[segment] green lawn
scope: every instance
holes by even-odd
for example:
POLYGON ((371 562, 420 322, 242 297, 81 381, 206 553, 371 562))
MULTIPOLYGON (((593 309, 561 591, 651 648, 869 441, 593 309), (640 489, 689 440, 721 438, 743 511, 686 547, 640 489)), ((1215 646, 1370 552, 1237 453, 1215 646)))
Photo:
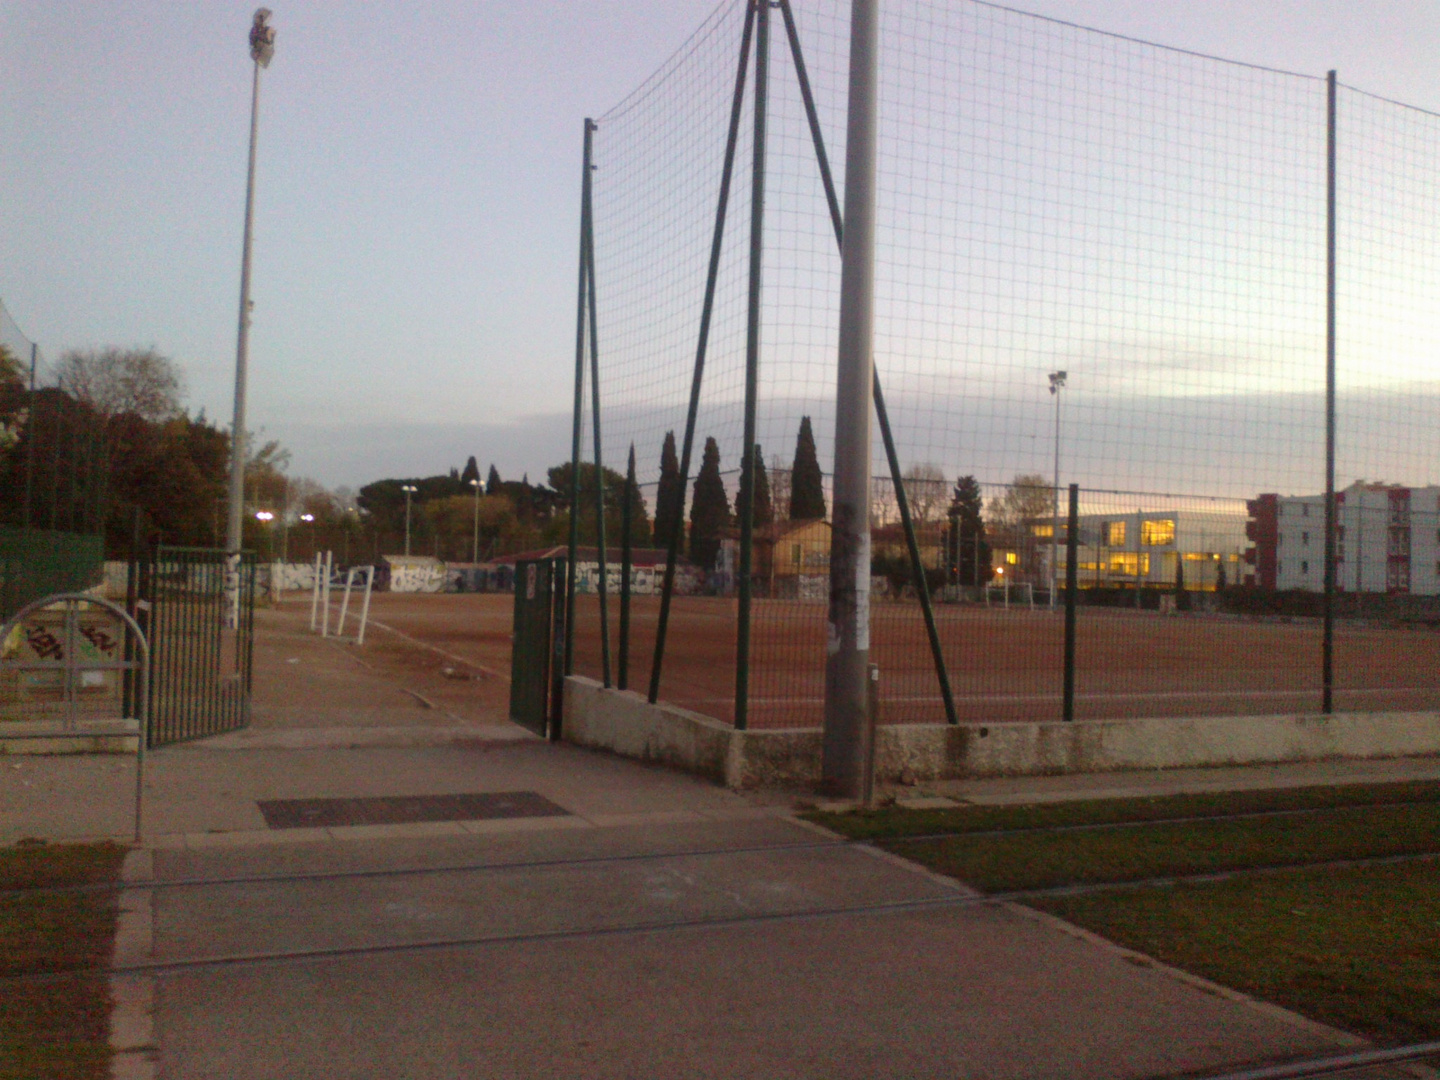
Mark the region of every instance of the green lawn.
POLYGON ((809 816, 845 835, 861 838, 988 891, 1115 883, 1118 888, 1067 896, 1032 897, 1026 902, 1158 959, 1385 1043, 1440 1039, 1440 859, 1387 865, 1247 875, 1221 881, 1135 888, 1123 884, 1151 878, 1440 851, 1440 783, 1355 786, 933 811, 883 810, 809 816), (1318 812, 1300 815, 1164 823, 1162 819, 1313 807, 1318 812), (995 831, 1137 822, 1131 827, 995 835, 995 831), (939 833, 951 834, 937 839, 904 839, 939 833))
POLYGON ((891 808, 834 813, 816 812, 805 816, 812 820, 858 840, 901 836, 1150 821, 1159 819, 1348 806, 1366 806, 1418 801, 1440 801, 1440 781, 1314 787, 1194 794, 1125 799, 1081 800, 1001 807, 967 806, 937 810, 908 810, 891 808))
POLYGON ((1225 985, 1290 1008, 1304 1015, 1387 1043, 1440 1039, 1440 862, 1429 862, 1233 879, 1221 882, 1034 900, 1029 903, 1122 944, 1225 985))
MULTIPOLYGON (((0 1080, 31 1080, 38 1077, 86 1080, 108 1078, 111 1057, 107 1041, 110 1004, 107 979, 103 975, 85 974, 29 982, 19 981, 0 984, 0 1080)), ((116 894, 106 893, 44 894, 0 898, 0 978, 51 972, 105 968, 109 963, 116 923, 116 894)), ((109 882, 117 878, 126 850, 114 844, 0 847, 0 891, 109 882)))

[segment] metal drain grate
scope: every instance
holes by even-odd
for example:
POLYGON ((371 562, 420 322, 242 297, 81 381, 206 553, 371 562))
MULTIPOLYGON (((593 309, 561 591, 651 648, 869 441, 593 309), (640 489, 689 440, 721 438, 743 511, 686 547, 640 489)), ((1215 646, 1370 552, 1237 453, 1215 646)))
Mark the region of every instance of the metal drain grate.
POLYGON ((257 801, 258 806, 269 828, 332 827, 560 816, 568 816, 568 811, 532 791, 353 798, 331 798, 257 801))

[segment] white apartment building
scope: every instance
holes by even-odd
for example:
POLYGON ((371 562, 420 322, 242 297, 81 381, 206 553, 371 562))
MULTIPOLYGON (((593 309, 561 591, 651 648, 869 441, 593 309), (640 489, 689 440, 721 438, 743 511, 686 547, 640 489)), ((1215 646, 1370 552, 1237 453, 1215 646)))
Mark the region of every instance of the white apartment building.
MULTIPOLYGON (((1336 578, 1338 589, 1353 592, 1440 595, 1440 486, 1408 487, 1358 482, 1337 493, 1336 578)), ((1280 496, 1275 499, 1274 588, 1319 591, 1324 589, 1325 518, 1323 495, 1280 496)))

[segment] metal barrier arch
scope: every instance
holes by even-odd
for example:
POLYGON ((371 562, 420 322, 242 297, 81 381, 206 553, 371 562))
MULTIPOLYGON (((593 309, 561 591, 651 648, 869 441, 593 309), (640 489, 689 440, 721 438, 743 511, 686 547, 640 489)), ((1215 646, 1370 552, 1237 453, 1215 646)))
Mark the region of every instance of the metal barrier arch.
POLYGON ((135 690, 137 733, 134 839, 137 844, 141 842, 142 831, 145 754, 149 735, 149 702, 148 687, 150 648, 146 635, 137 621, 122 607, 109 600, 85 593, 68 592, 53 594, 25 605, 0 627, 0 645, 9 640, 10 636, 32 616, 45 609, 65 603, 67 628, 72 627, 78 606, 84 604, 100 608, 119 619, 137 645, 137 658, 108 661, 85 660, 74 647, 73 635, 69 634, 58 660, 0 660, 0 669, 61 670, 67 674, 64 683, 67 694, 73 695, 73 673, 85 670, 136 671, 135 690))

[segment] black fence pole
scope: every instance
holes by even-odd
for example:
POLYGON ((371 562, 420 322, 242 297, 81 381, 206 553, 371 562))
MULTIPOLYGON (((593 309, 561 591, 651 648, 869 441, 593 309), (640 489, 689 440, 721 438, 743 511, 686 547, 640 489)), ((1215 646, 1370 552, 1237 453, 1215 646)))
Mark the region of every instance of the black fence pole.
POLYGON ((682 451, 672 528, 667 541, 667 557, 648 695, 649 702, 653 704, 658 698, 679 543, 684 531, 684 512, 697 415, 715 293, 717 284, 729 193, 742 108, 749 53, 755 18, 755 9, 753 3, 747 7, 726 146, 705 292, 682 451))
POLYGON ((739 731, 748 727, 749 677, 753 551, 755 452, 762 284, 769 46, 769 0, 757 0, 753 121, 752 170, 746 346, 746 368, 739 514, 740 542, 738 577, 737 651, 734 712, 734 726, 739 731))
POLYGON ((1327 74, 1327 224, 1326 250, 1327 276, 1326 321, 1325 549, 1322 661, 1322 712, 1329 715, 1333 710, 1334 597, 1336 581, 1336 505, 1335 480, 1336 392, 1336 154, 1337 132, 1337 73, 1333 70, 1327 74))
POLYGON ((1075 663, 1076 641, 1076 612, 1078 596, 1078 485, 1071 483, 1069 489, 1066 546, 1066 564, 1064 629, 1063 720, 1068 723, 1074 720, 1075 663))
POLYGON ((608 621, 608 582, 605 499, 605 483, 602 452, 601 409, 599 385, 597 310, 593 228, 592 167, 587 171, 583 194, 585 231, 584 242, 587 260, 587 280, 590 330, 591 390, 593 421, 594 469, 596 494, 597 593, 598 597, 603 685, 608 689, 612 685, 611 668, 610 628, 608 621))
POLYGON ((628 677, 631 601, 631 581, 633 561, 633 514, 632 505, 637 495, 635 447, 632 441, 630 446, 623 498, 619 633, 617 683, 619 689, 628 690, 628 677))
POLYGON ((580 504, 580 464, 588 261, 586 240, 589 224, 592 142, 595 123, 587 117, 584 123, 582 195, 576 337, 576 362, 573 405, 570 512, 565 600, 563 675, 572 674, 574 665, 574 612, 580 504))

